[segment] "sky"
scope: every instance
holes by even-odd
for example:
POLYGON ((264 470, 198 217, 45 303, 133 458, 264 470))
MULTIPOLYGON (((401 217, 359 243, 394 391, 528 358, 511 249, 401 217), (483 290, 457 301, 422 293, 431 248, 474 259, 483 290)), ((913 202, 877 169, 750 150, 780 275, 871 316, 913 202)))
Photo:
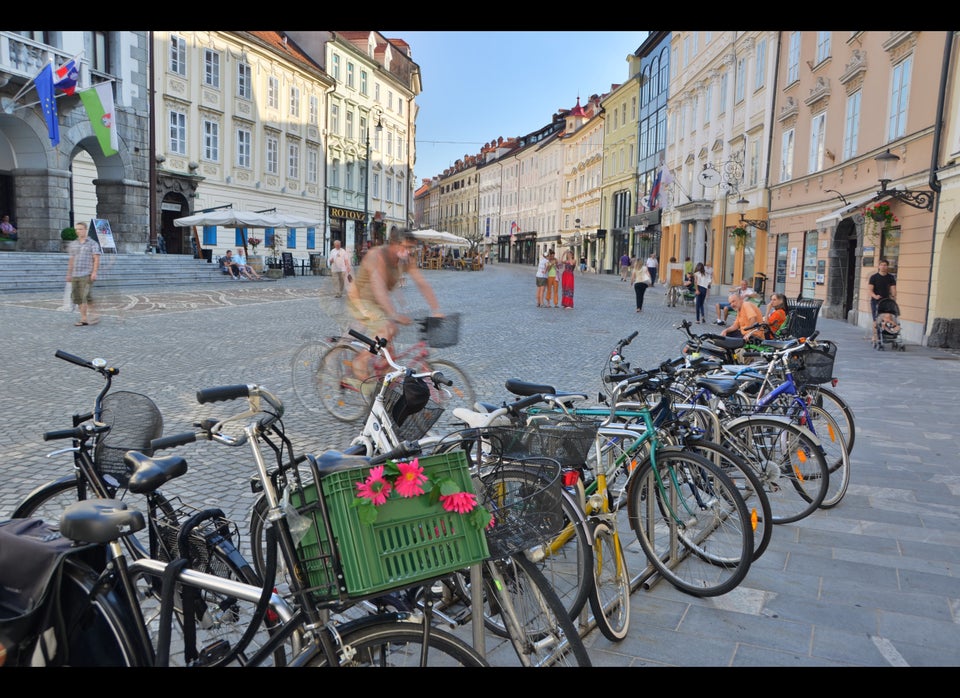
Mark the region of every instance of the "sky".
POLYGON ((418 105, 415 182, 440 175, 465 155, 476 155, 486 142, 524 135, 549 124, 557 110, 574 108, 578 95, 583 105, 592 94, 603 95, 629 78, 626 56, 637 51, 648 32, 586 31, 485 31, 467 32, 445 31, 380 31, 385 38, 403 38, 411 46, 412 60, 420 66, 423 92, 415 98, 418 105))

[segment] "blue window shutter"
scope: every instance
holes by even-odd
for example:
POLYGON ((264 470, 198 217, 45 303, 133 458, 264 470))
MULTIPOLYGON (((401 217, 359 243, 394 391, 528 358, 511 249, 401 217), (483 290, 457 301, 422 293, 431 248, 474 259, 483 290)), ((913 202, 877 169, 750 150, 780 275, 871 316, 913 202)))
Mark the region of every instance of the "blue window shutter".
POLYGON ((203 244, 214 246, 217 244, 217 226, 203 226, 203 244))
POLYGON ((315 249, 315 228, 309 227, 307 230, 307 242, 306 240, 307 249, 315 249))
POLYGON ((274 228, 270 227, 265 228, 264 239, 264 245, 267 247, 271 247, 273 243, 274 233, 274 228))
POLYGON ((289 228, 287 235, 286 247, 289 249, 296 249, 296 228, 289 228))
POLYGON ((245 238, 245 228, 235 228, 235 245, 238 247, 243 247, 245 238))

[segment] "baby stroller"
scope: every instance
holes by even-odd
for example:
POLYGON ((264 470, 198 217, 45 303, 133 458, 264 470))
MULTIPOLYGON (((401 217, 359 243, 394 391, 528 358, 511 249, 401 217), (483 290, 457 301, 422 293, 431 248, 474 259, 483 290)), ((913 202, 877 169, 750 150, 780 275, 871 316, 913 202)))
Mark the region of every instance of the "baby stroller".
POLYGON ((905 351, 905 345, 901 335, 901 329, 899 319, 899 308, 894 299, 886 298, 879 301, 877 307, 877 318, 874 323, 874 333, 873 348, 879 351, 883 351, 886 344, 901 351, 905 351))

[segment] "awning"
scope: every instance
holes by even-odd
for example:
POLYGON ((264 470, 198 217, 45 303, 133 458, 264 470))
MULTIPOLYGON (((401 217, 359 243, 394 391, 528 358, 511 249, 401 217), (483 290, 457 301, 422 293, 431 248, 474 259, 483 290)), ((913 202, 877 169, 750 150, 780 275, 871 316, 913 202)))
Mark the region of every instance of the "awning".
POLYGON ((866 204, 875 200, 878 202, 885 201, 891 197, 887 196, 877 198, 877 193, 873 193, 852 202, 822 217, 816 219, 816 224, 829 223, 833 221, 838 221, 844 218, 850 213, 866 204))
POLYGON ((230 209, 225 209, 174 219, 174 225, 179 227, 204 226, 215 226, 241 228, 298 228, 321 227, 325 224, 322 220, 304 216, 278 213, 260 213, 248 211, 237 211, 230 209))

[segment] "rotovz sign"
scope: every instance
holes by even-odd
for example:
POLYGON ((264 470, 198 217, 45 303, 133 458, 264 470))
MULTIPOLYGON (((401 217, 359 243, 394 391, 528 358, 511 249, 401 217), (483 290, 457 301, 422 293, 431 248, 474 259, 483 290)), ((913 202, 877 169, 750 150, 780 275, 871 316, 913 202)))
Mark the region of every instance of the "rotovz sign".
POLYGON ((356 211, 348 209, 330 207, 330 218, 339 218, 350 219, 360 221, 364 220, 365 214, 361 211, 356 211))

